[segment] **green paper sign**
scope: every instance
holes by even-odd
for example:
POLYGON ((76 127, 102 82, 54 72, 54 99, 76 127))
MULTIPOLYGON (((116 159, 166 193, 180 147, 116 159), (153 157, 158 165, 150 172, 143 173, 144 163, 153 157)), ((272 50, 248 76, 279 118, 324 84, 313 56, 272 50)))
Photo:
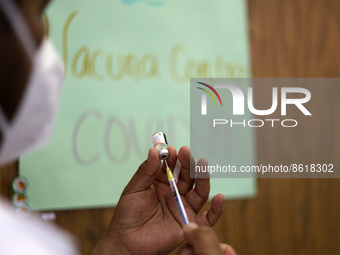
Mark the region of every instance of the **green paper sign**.
MULTIPOLYGON (((246 2, 242 0, 218 0, 214 1, 194 0, 183 1, 177 0, 134 0, 111 1, 77 0, 72 1, 60 0, 52 3, 47 11, 46 24, 48 28, 49 37, 54 43, 64 62, 66 70, 65 80, 59 110, 50 144, 44 149, 20 159, 20 174, 26 177, 29 182, 28 194, 31 209, 39 210, 112 206, 116 204, 123 189, 140 164, 146 159, 148 150, 152 145, 151 135, 158 131, 163 131, 167 136, 169 144, 179 149, 182 145, 189 145, 190 129, 189 115, 190 105, 189 95, 190 77, 250 77, 250 67, 248 45, 246 2)), ((229 180, 212 180, 211 196, 222 192, 230 198, 255 195, 256 185, 254 179, 229 180)), ((245 157, 254 158, 254 151, 250 151, 245 157)))

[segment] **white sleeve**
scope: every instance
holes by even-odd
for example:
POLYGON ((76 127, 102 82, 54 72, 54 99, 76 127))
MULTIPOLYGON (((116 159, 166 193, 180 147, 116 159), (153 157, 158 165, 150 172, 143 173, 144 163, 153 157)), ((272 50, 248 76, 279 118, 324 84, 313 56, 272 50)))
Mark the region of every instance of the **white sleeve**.
POLYGON ((16 215, 14 207, 0 199, 0 254, 9 255, 67 255, 79 255, 73 240, 69 234, 50 223, 45 222, 38 217, 34 215, 24 219, 20 218, 16 215))

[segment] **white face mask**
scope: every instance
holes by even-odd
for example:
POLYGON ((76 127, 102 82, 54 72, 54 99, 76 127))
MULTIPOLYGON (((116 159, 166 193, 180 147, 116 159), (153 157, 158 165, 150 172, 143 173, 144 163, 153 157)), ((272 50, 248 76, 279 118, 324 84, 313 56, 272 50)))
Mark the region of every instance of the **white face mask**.
POLYGON ((15 116, 10 123, 0 107, 0 127, 3 138, 0 147, 0 165, 16 159, 21 155, 41 147, 48 142, 51 132, 60 94, 61 87, 64 75, 64 70, 63 65, 55 49, 50 41, 44 38, 39 48, 35 50, 35 43, 29 29, 17 7, 11 1, 5 0, 0 0, 0 5, 4 11, 13 28, 31 60, 32 66, 31 72, 29 77, 24 96, 15 116))

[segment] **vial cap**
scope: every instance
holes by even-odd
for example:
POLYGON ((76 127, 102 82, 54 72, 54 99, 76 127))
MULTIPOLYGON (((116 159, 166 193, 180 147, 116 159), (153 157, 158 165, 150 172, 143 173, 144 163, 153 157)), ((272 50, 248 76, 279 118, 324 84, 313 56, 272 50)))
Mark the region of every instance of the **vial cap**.
POLYGON ((161 160, 164 160, 168 158, 169 156, 169 151, 166 149, 164 148, 159 151, 159 156, 161 160))

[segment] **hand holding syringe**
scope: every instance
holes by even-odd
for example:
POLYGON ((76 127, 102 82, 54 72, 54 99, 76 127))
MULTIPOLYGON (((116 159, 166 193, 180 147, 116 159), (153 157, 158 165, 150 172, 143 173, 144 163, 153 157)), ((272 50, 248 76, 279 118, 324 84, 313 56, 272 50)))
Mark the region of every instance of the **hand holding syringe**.
MULTIPOLYGON (((168 254, 181 242, 186 238, 187 234, 195 236, 198 232, 204 234, 204 240, 210 240, 209 238, 205 239, 207 232, 205 232, 206 227, 214 225, 222 213, 224 196, 220 193, 212 198, 210 209, 199 213, 209 196, 209 178, 200 177, 194 178, 190 178, 191 154, 189 147, 184 146, 177 152, 174 147, 170 146, 166 148, 169 156, 166 160, 172 171, 172 175, 176 181, 177 168, 180 172, 177 184, 179 195, 176 196, 181 198, 186 212, 191 223, 196 222, 199 227, 188 232, 183 228, 183 237, 179 232, 183 225, 179 209, 179 207, 170 186, 165 172, 166 168, 166 162, 162 168, 159 155, 159 151, 155 148, 150 149, 146 160, 140 166, 124 189, 117 205, 115 209, 114 216, 106 233, 104 242, 102 244, 108 243, 112 249, 112 253, 117 253, 118 248, 123 247, 124 252, 131 254, 168 254), (118 247, 111 246, 116 243, 118 247), (179 161, 181 163, 178 168, 179 161)), ((207 165, 207 160, 201 159, 195 164, 200 166, 207 165)), ((200 250, 188 239, 186 239, 195 251, 200 250)), ((219 247, 218 241, 215 246, 219 247)), ((190 226, 190 223, 183 226, 190 226)), ((98 254, 103 254, 103 252, 98 252, 98 254)))
POLYGON ((169 183, 173 194, 178 206, 183 222, 184 226, 185 225, 189 223, 187 215, 179 192, 177 187, 176 182, 170 168, 169 167, 166 160, 168 158, 169 154, 168 150, 167 149, 168 146, 166 138, 164 133, 162 132, 157 132, 152 136, 154 147, 158 150, 160 159, 165 161, 166 166, 166 170, 169 183))

